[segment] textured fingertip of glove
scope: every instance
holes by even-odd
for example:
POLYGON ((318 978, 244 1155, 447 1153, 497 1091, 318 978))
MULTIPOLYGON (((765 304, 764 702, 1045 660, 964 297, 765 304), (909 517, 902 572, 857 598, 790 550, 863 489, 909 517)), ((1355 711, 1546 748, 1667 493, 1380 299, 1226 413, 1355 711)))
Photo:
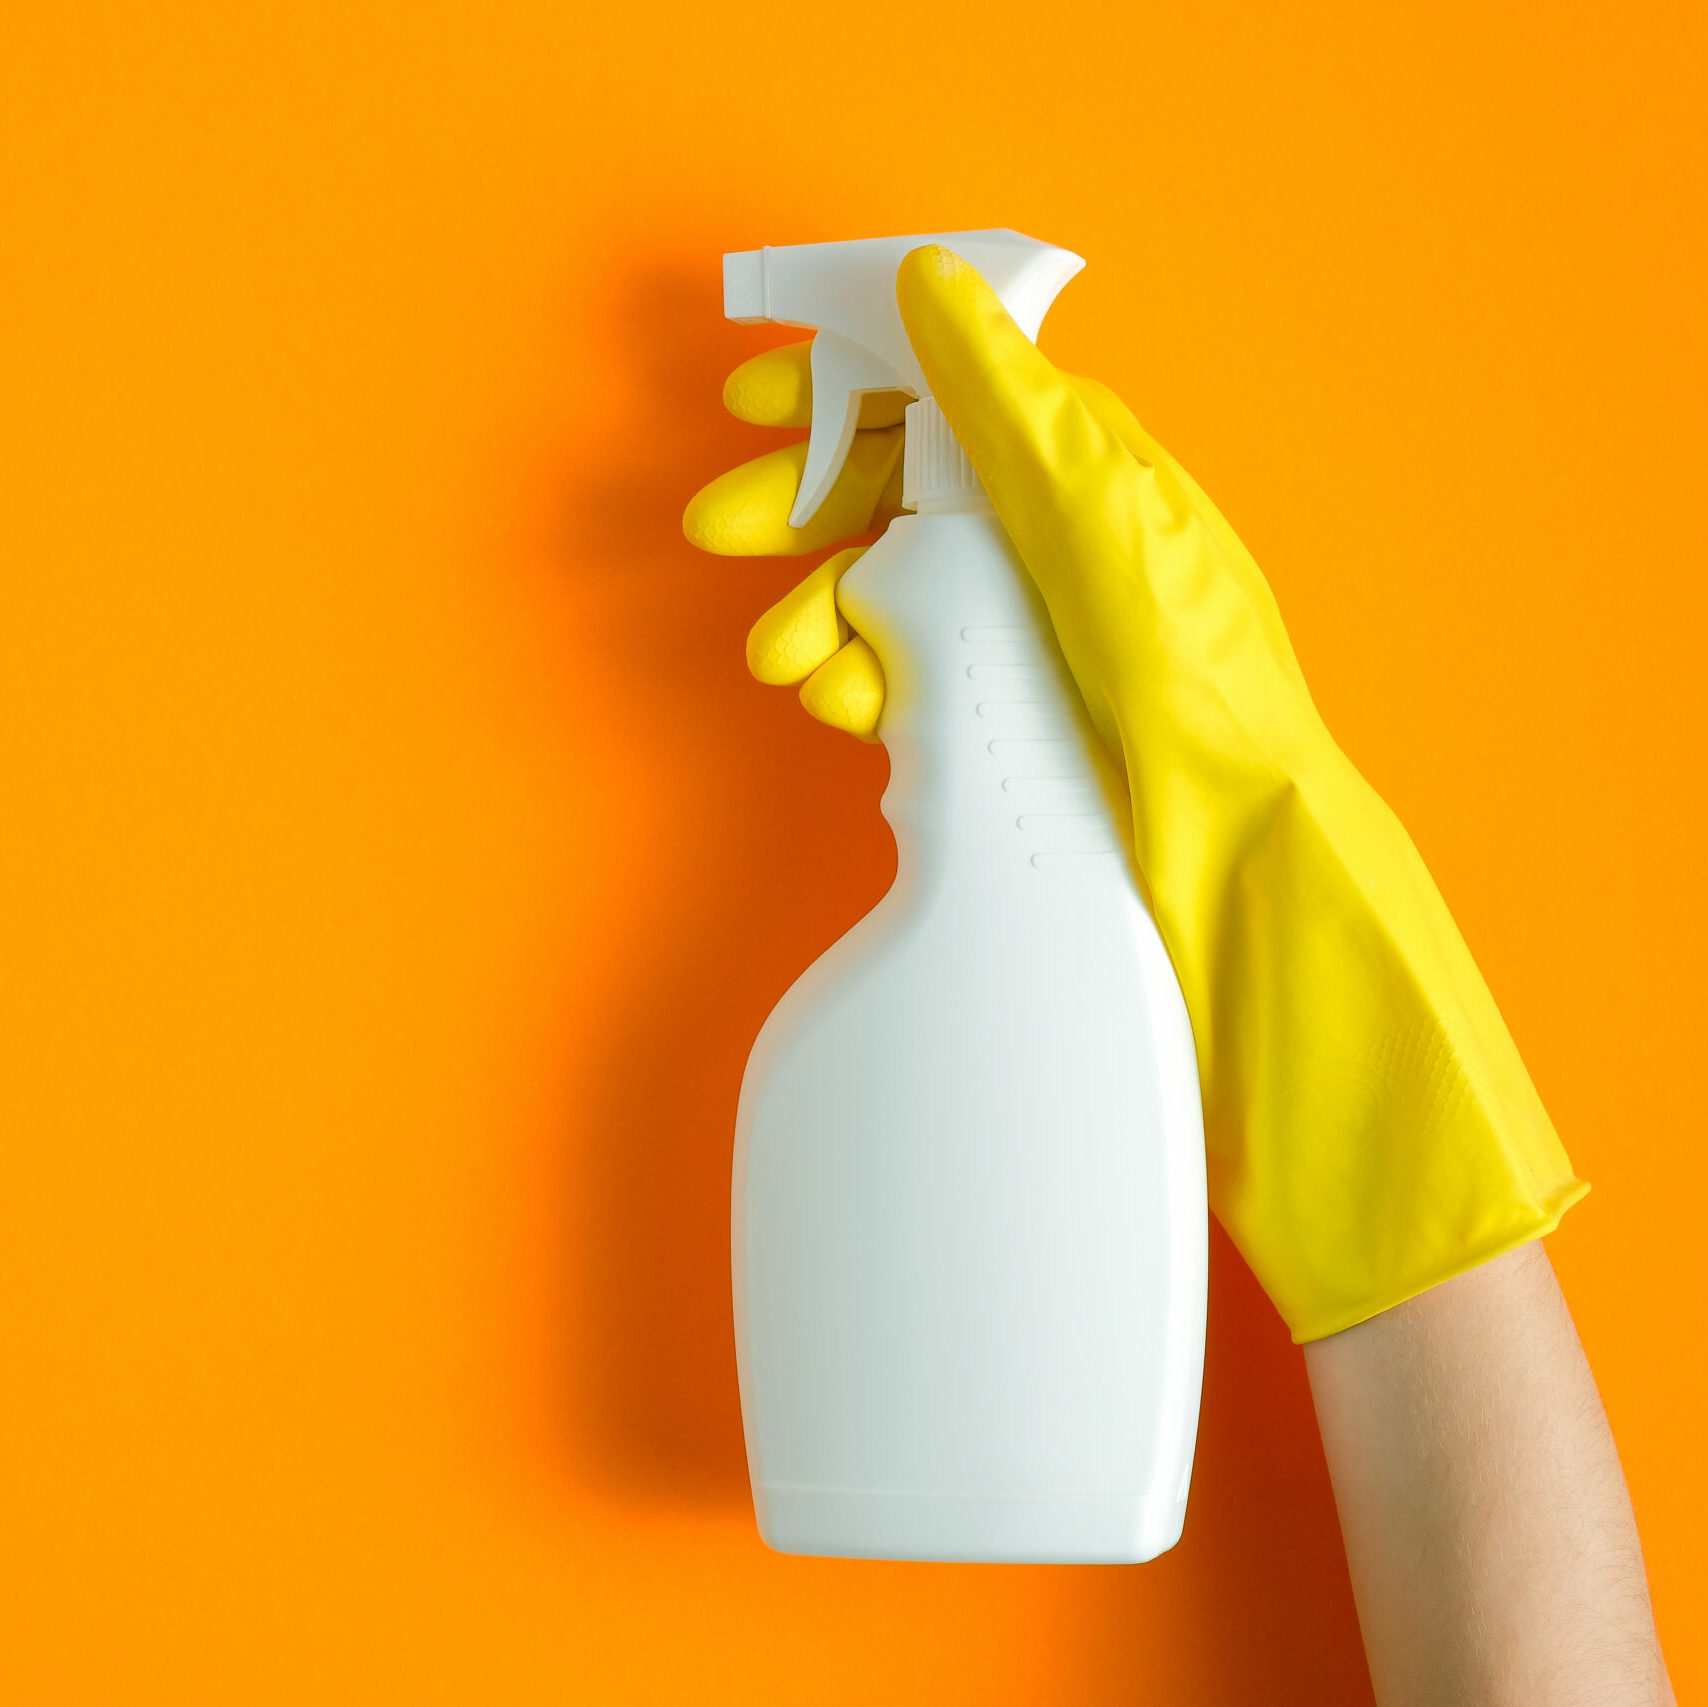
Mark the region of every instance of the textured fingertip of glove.
POLYGON ((682 521, 683 533, 688 542, 701 550, 718 555, 743 555, 741 517, 745 506, 742 486, 748 464, 717 477, 693 495, 685 508, 682 521))
POLYGON ((788 446, 724 472, 695 494, 684 511, 683 531, 690 543, 707 552, 728 556, 800 555, 834 543, 840 535, 825 524, 839 524, 841 537, 861 529, 847 527, 829 499, 806 529, 792 529, 787 521, 798 487, 805 454, 805 444, 788 446))
POLYGON ((770 349, 738 365, 725 382, 723 397, 725 408, 738 419, 761 426, 805 428, 810 425, 811 412, 810 341, 770 349))
POLYGON ((921 246, 905 255, 899 267, 897 282, 898 302, 903 302, 911 286, 916 293, 921 289, 929 290, 934 286, 940 290, 966 289, 971 281, 984 285, 982 277, 970 262, 945 245, 933 243, 921 246))
POLYGON ((837 552, 760 617, 749 633, 745 655, 751 675, 766 685, 791 685, 801 682, 849 641, 850 632, 836 605, 836 587, 842 573, 862 555, 863 547, 837 552))
MULTIPOLYGON (((740 364, 726 379, 722 399, 727 410, 738 419, 760 426, 805 429, 811 425, 812 386, 810 361, 811 343, 807 341, 766 351, 740 364)), ((862 430, 900 425, 910 398, 898 390, 867 393, 861 400, 857 424, 862 430)))
POLYGON ((962 367, 970 357, 983 356, 983 366, 1026 350, 1037 354, 1032 342, 1021 332, 983 276, 961 256, 941 245, 927 245, 904 256, 897 273, 897 303, 907 332, 936 396, 937 378, 947 362, 962 367))
POLYGON ((874 741, 884 699, 883 668, 867 642, 855 637, 815 671, 801 687, 800 702, 812 717, 870 743, 874 741))
POLYGON ((713 554, 732 556, 800 556, 832 546, 870 530, 878 500, 888 485, 902 451, 903 428, 858 432, 840 476, 818 511, 803 528, 790 527, 788 519, 797 493, 806 453, 805 443, 787 446, 721 474, 692 498, 684 513, 683 530, 690 543, 713 554))

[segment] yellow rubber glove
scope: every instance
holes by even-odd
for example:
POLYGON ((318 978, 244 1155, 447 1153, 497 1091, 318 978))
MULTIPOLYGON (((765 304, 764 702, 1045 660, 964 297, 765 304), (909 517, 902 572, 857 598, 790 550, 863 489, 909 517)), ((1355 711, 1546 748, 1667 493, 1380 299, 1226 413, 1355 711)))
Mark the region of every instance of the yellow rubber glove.
MULTIPOLYGON (((683 520, 686 537, 703 549, 723 555, 801 555, 882 527, 901 512, 902 416, 907 397, 880 393, 864 397, 853 448, 828 497, 804 529, 787 524, 805 460, 805 440, 747 463, 714 480, 691 500, 683 520)), ((758 621, 748 639, 747 662, 757 680, 776 685, 801 684, 801 701, 813 716, 867 740, 874 740, 884 692, 882 669, 868 644, 852 634, 835 605, 835 585, 861 549, 840 551, 758 621)), ((739 419, 766 426, 808 428, 811 414, 810 343, 799 343, 767 351, 738 367, 725 384, 724 404, 739 419)))
MULTIPOLYGON (((1063 652, 1096 726, 1126 770, 1137 860, 1192 1017, 1204 1102, 1211 1205, 1300 1342, 1334 1333, 1549 1230, 1583 1193, 1480 974, 1404 829, 1336 747, 1313 705, 1269 589, 1254 561, 1192 480, 1105 388, 1060 374, 1015 326, 977 272, 936 246, 910 254, 898 274, 899 307, 926 377, 1041 593, 1063 652)), ((752 483, 709 488, 690 507, 689 536, 708 544, 710 515, 722 504, 729 537, 774 539, 792 489, 761 519, 761 495, 752 483)), ((785 652, 797 612, 787 599, 754 632, 763 657, 785 652)))

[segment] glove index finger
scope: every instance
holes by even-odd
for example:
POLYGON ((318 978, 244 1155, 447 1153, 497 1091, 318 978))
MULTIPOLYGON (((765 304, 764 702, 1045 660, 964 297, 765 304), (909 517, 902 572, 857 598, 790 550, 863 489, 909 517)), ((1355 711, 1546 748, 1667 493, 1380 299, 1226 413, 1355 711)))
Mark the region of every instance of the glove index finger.
POLYGON ((739 420, 763 426, 801 428, 811 425, 810 340, 768 349, 738 365, 725 382, 723 397, 725 408, 739 420))
MULTIPOLYGON (((741 363, 726 379, 723 396, 726 409, 739 420, 765 427, 810 428, 812 408, 811 340, 771 348, 741 363)), ((858 425, 863 430, 901 425, 908 398, 902 391, 868 392, 861 401, 858 425)))
POLYGON ((1126 445, 1086 405, 1075 387, 1016 325, 993 290, 972 265, 942 245, 929 245, 907 254, 897 273, 897 299, 903 323, 932 393, 1012 533, 1017 519, 1006 497, 1044 482, 1056 488, 1068 474, 1080 485, 1103 463, 1111 476, 1130 461, 1126 445))

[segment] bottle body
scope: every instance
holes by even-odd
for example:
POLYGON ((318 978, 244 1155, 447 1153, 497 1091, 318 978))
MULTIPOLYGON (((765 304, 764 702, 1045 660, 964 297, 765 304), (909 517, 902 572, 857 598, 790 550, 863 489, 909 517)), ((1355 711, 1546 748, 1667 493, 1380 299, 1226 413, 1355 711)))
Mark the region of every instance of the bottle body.
POLYGON ((1196 1427, 1204 1327, 1206 1232, 1202 1127, 1191 1032, 1180 990, 1121 846, 1069 683, 1028 579, 985 502, 900 519, 843 579, 843 604, 886 668, 883 735, 893 769, 883 808, 898 838, 898 879, 883 901, 805 973, 768 1018, 747 1065, 738 1120, 733 1216, 736 1324, 745 1432, 761 1531, 781 1551, 877 1558, 1113 1562, 1149 1559, 1179 1538, 1196 1427))

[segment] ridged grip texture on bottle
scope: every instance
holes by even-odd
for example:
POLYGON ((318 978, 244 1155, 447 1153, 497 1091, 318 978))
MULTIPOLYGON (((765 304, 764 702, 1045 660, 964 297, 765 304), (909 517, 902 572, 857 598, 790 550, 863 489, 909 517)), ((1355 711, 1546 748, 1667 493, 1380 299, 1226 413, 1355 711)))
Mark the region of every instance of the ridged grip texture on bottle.
POLYGON ((977 474, 953 434, 942 411, 929 396, 909 405, 905 412, 905 437, 903 483, 903 507, 912 511, 923 501, 975 495, 983 490, 977 474))

